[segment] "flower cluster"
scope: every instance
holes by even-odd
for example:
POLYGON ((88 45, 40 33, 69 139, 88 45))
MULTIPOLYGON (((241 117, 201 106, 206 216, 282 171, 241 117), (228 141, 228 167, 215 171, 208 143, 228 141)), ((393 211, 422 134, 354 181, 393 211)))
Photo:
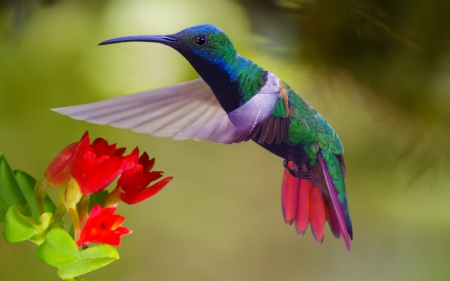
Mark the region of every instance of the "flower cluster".
POLYGON ((0 153, 0 224, 4 223, 3 236, 8 243, 15 243, 29 241, 37 245, 36 254, 41 261, 58 269, 58 276, 65 280, 76 280, 79 276, 98 269, 118 259, 119 254, 115 246, 119 246, 123 235, 130 234, 131 230, 123 226, 124 217, 115 213, 120 202, 135 204, 153 196, 171 181, 172 177, 163 177, 163 171, 152 171, 155 163, 155 159, 150 159, 147 153, 140 155, 137 147, 129 155, 125 155, 125 148, 117 148, 115 144, 110 144, 104 139, 98 138, 91 142, 87 131, 80 140, 67 146, 51 161, 42 177, 38 181, 24 171, 12 170, 1 150, 0 153), (64 228, 63 216, 68 213, 73 224, 66 229, 73 229, 73 235, 64 228), (48 189, 58 190, 57 203, 46 194, 48 189), (109 192, 106 188, 114 182, 117 184, 109 192), (98 243, 90 246, 89 243, 98 243))
POLYGON ((120 236, 131 233, 129 229, 121 226, 125 217, 114 214, 117 208, 118 203, 122 201, 128 204, 134 204, 149 198, 161 190, 173 177, 162 178, 163 172, 159 171, 152 171, 155 161, 149 158, 148 154, 144 152, 140 157, 138 148, 134 149, 129 155, 124 155, 126 148, 117 148, 115 143, 110 145, 105 139, 97 138, 91 143, 87 131, 79 142, 72 143, 62 150, 50 163, 45 172, 45 176, 35 191, 39 210, 42 214, 44 210, 44 199, 47 188, 61 188, 61 196, 63 205, 71 217, 74 229, 74 234, 77 245, 86 248, 89 243, 103 243, 115 246, 120 245, 120 236), (106 197, 100 205, 96 204, 89 210, 90 196, 105 192, 105 188, 118 178, 117 185, 106 197))

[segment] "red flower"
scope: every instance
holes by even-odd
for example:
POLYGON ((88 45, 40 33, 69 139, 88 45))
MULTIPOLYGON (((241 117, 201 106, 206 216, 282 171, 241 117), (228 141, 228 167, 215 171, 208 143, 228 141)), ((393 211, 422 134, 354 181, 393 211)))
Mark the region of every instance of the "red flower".
POLYGON ((130 156, 124 157, 122 156, 125 150, 124 148, 116 149, 116 144, 109 145, 104 139, 98 138, 91 144, 88 136, 81 140, 78 146, 73 158, 72 175, 80 187, 81 192, 86 195, 96 193, 102 190, 113 181, 114 181, 119 174, 130 165, 130 156))
POLYGON ((125 148, 116 149, 116 144, 109 145, 106 140, 99 138, 95 139, 91 146, 88 132, 86 132, 79 142, 71 144, 62 150, 50 163, 47 168, 45 173, 49 186, 53 188, 59 187, 68 182, 70 178, 74 178, 79 186, 82 193, 86 195, 96 193, 102 190, 113 181, 114 181, 123 170, 133 167, 137 161, 130 156, 124 157, 125 148))
MULTIPOLYGON (((161 190, 173 177, 167 177, 156 183, 149 186, 150 183, 157 180, 162 177, 163 171, 151 171, 155 162, 154 158, 150 160, 148 155, 145 151, 137 162, 137 164, 124 171, 118 181, 117 188, 118 188, 121 200, 128 204, 135 204, 147 199, 161 190)), ((138 147, 130 155, 130 159, 136 159, 139 154, 138 147)))
POLYGON ((55 188, 59 187, 63 185, 69 181, 71 177, 71 173, 72 163, 73 156, 80 142, 76 142, 71 144, 66 147, 60 152, 58 154, 49 164, 46 169, 45 173, 46 179, 47 177, 48 184, 51 188, 55 188))
POLYGON ((76 244, 79 246, 86 243, 103 243, 108 244, 114 246, 119 246, 121 241, 120 238, 123 235, 130 234, 131 230, 125 227, 121 226, 124 220, 123 216, 114 214, 115 210, 117 209, 117 205, 109 207, 104 209, 96 203, 92 209, 90 213, 87 221, 81 232, 80 237, 76 244))
POLYGON ((151 185, 152 182, 159 180, 164 172, 158 171, 151 171, 155 162, 154 158, 150 160, 146 152, 139 159, 139 151, 137 147, 129 156, 123 156, 126 148, 116 148, 116 144, 109 145, 104 139, 96 138, 91 145, 87 131, 79 142, 73 143, 62 150, 51 162, 48 166, 44 177, 35 192, 40 212, 44 211, 43 201, 45 197, 47 186, 54 187, 64 186, 64 193, 63 202, 72 220, 76 242, 78 246, 92 242, 97 243, 104 243, 115 246, 120 245, 120 236, 131 233, 128 228, 121 227, 125 217, 114 214, 118 204, 121 200, 128 204, 134 204, 149 198, 161 190, 173 177, 167 177, 151 185), (107 196, 103 203, 104 208, 96 204, 88 214, 89 199, 87 195, 100 192, 119 176, 121 175, 116 188, 107 196))

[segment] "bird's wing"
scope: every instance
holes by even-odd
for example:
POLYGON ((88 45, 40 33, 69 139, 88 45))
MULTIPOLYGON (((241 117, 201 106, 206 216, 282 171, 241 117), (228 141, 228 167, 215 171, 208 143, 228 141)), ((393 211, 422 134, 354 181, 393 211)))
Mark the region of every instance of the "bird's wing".
POLYGON ((227 114, 222 108, 210 88, 200 77, 199 79, 163 88, 136 93, 89 104, 79 105, 53 109, 52 110, 75 119, 97 124, 105 124, 120 128, 127 128, 140 133, 148 133, 160 137, 171 137, 178 140, 190 138, 198 140, 209 140, 221 143, 230 143, 248 140, 257 125, 268 116, 276 101, 276 94, 266 94, 270 91, 262 90, 246 103, 234 111, 227 114))
POLYGON ((289 139, 290 120, 291 116, 295 115, 295 111, 289 99, 288 92, 286 85, 282 81, 278 79, 277 83, 279 88, 279 96, 275 104, 271 113, 262 123, 259 129, 259 136, 257 142, 261 144, 280 144, 283 142, 287 142, 289 139))
POLYGON ((118 97, 94 103, 51 109, 61 114, 66 115, 78 120, 83 120, 92 123, 109 125, 120 128, 127 128, 140 133, 149 133, 155 136, 162 137, 175 137, 177 133, 191 127, 217 118, 226 114, 218 102, 210 88, 201 78, 171 86, 118 97))

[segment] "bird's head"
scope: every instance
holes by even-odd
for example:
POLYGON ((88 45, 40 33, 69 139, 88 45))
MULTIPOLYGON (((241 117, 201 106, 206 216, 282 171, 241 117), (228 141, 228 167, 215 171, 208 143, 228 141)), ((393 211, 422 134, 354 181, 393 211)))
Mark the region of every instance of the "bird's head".
POLYGON ((220 29, 213 25, 205 24, 191 27, 183 30, 175 34, 165 35, 152 35, 130 36, 111 39, 102 42, 98 45, 102 45, 126 42, 149 42, 160 43, 172 47, 180 53, 195 67, 195 65, 206 61, 214 65, 224 66, 230 64, 237 54, 233 45, 225 33, 220 29))

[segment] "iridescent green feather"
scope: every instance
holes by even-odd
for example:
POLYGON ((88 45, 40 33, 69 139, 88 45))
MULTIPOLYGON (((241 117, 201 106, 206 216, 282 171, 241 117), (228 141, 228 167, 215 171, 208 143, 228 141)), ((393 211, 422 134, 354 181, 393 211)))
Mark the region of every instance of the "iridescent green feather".
POLYGON ((350 221, 349 211, 348 206, 344 178, 339 161, 334 153, 330 151, 321 150, 320 152, 326 164, 328 172, 332 180, 334 186, 338 195, 338 199, 344 208, 343 209, 345 213, 348 218, 348 221, 350 221))
POLYGON ((287 115, 287 113, 284 101, 283 99, 279 99, 275 106, 275 107, 272 112, 272 115, 276 117, 285 118, 287 115))
POLYGON ((233 73, 236 73, 237 79, 242 95, 242 104, 249 100, 252 97, 262 88, 265 82, 264 79, 264 69, 259 66, 251 61, 240 56, 238 56, 234 62, 229 66, 232 70, 233 73))
MULTIPOLYGON (((335 132, 322 116, 303 99, 286 84, 285 85, 287 90, 290 105, 294 107, 295 113, 289 116, 290 123, 289 132, 289 140, 294 144, 304 144, 304 148, 307 155, 311 158, 311 167, 316 163, 318 150, 329 152, 337 155, 343 153, 343 146, 335 132)), ((277 105, 272 114, 275 116, 279 116, 280 112, 280 106, 277 105)))

